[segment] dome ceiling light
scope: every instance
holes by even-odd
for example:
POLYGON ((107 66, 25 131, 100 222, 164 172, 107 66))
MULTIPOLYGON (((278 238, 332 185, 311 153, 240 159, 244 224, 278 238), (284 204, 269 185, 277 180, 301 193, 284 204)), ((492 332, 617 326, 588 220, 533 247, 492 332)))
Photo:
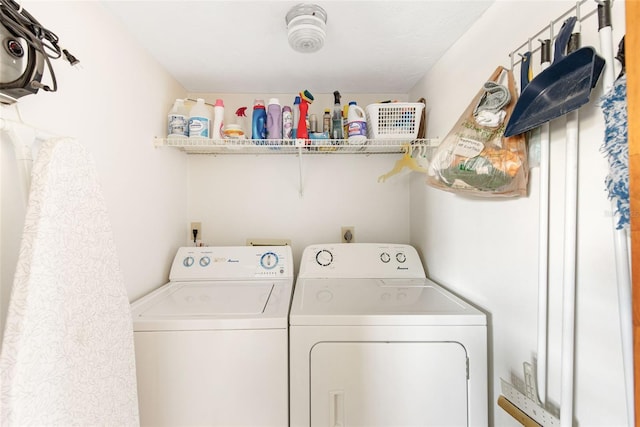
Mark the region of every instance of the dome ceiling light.
POLYGON ((293 7, 286 15, 286 21, 288 33, 288 40, 290 45, 295 51, 303 53, 310 53, 318 51, 323 47, 326 34, 326 27, 327 15, 325 10, 318 5, 302 3, 293 7))

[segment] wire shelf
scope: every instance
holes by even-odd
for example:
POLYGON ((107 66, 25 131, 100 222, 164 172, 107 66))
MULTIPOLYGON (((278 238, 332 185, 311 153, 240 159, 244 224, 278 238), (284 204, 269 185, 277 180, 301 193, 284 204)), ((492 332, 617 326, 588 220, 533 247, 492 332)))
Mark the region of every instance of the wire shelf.
POLYGON ((354 144, 344 139, 310 139, 276 140, 226 139, 222 140, 186 138, 165 138, 155 137, 155 147, 174 147, 191 154, 233 155, 248 154, 373 154, 388 154, 401 153, 408 144, 413 147, 422 146, 429 148, 436 148, 440 140, 432 139, 364 140, 359 144, 354 144))

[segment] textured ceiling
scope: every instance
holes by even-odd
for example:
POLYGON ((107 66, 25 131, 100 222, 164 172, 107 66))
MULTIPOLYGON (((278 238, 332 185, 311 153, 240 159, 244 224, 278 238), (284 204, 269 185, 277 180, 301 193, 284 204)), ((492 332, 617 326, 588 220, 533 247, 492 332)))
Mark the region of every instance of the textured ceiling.
POLYGON ((324 47, 316 53, 297 53, 288 46, 285 15, 298 1, 224 1, 220 0, 198 1, 169 0, 159 1, 129 0, 125 1, 103 0, 104 5, 122 20, 123 24, 153 57, 190 92, 237 93, 295 93, 306 87, 318 92, 331 92, 338 87, 342 92, 359 93, 407 93, 438 59, 481 15, 494 1, 469 0, 373 1, 315 1, 327 11, 327 34, 324 47))

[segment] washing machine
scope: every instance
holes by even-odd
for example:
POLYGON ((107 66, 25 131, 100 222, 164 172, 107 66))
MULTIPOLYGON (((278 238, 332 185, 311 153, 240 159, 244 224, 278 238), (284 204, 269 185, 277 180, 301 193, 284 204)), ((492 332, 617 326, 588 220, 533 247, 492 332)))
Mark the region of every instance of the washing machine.
POLYGON ((313 245, 303 251, 290 314, 290 422, 293 427, 312 426, 370 427, 431 426, 468 426, 479 427, 488 425, 487 340, 487 321, 484 313, 427 278, 416 250, 410 245, 352 243, 313 245))
POLYGON ((247 247, 183 247, 178 250, 171 267, 169 282, 132 304, 140 418, 142 426, 265 426, 282 427, 288 425, 288 319, 293 283, 293 258, 290 246, 247 247))

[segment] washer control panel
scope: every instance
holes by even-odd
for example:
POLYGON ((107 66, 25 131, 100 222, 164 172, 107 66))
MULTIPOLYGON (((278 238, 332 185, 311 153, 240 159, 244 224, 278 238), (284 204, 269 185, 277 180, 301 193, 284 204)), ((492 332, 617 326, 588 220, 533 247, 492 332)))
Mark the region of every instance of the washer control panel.
POLYGON ((284 279, 293 277, 293 259, 291 246, 240 246, 238 247, 183 247, 179 248, 172 264, 170 275, 170 281, 210 280, 229 279, 236 280, 262 278, 284 279))
POLYGON ((313 245, 306 248, 302 255, 299 278, 327 278, 331 277, 342 278, 415 278, 425 277, 425 273, 417 251, 411 245, 393 244, 353 243, 344 244, 313 245))

